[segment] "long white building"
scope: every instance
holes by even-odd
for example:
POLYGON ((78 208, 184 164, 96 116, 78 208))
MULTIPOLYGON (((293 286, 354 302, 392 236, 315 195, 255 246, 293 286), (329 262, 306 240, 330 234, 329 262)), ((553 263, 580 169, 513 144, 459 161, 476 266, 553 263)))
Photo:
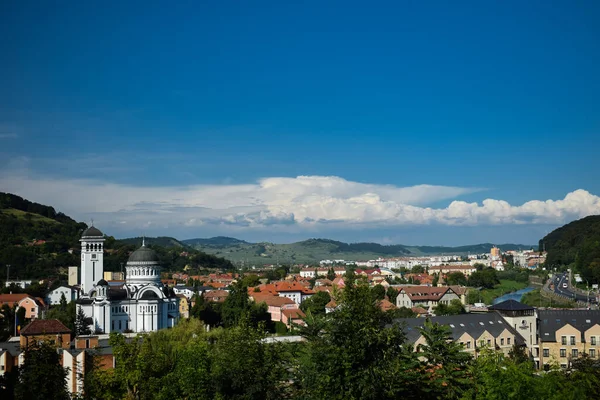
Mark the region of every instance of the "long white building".
POLYGON ((122 332, 126 331, 137 332, 148 332, 174 326, 179 318, 179 299, 172 290, 161 283, 160 277, 161 267, 156 253, 144 244, 131 254, 126 265, 126 283, 117 287, 109 286, 108 282, 103 279, 103 263, 104 235, 96 228, 92 226, 83 233, 81 241, 82 248, 81 267, 81 291, 77 304, 78 310, 82 309, 89 321, 92 332, 99 333, 122 332))

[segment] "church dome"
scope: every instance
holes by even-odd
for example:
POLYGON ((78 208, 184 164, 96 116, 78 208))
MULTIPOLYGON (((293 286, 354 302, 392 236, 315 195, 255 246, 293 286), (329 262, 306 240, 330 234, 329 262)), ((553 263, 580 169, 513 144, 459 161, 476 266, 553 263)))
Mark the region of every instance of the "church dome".
POLYGON ((149 248, 142 246, 131 254, 128 260, 128 263, 139 262, 153 262, 155 263, 159 261, 158 257, 155 251, 149 248))
POLYGON ((97 282, 97 286, 108 286, 108 282, 106 280, 102 279, 101 280, 97 282))
POLYGON ((82 237, 98 237, 102 238, 104 236, 102 232, 100 230, 93 226, 91 226, 85 230, 82 235, 82 237))

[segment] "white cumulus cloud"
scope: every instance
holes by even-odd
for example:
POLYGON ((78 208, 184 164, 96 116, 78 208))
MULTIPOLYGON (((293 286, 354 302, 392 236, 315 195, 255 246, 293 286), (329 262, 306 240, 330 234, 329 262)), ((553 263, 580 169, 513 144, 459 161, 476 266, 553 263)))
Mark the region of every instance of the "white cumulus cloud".
POLYGON ((429 185, 402 187, 392 185, 359 183, 333 176, 269 177, 250 184, 197 185, 166 187, 142 187, 86 180, 35 178, 24 168, 10 170, 0 175, 0 190, 15 193, 31 200, 47 204, 80 220, 96 219, 102 227, 120 229, 142 229, 150 227, 168 229, 173 227, 218 226, 234 229, 252 229, 270 227, 290 227, 313 229, 321 224, 360 227, 439 224, 452 225, 560 224, 572 219, 600 213, 600 198, 584 190, 577 190, 558 200, 532 200, 520 205, 512 205, 503 200, 485 199, 480 204, 454 200, 447 207, 431 208, 426 205, 480 191, 482 189, 429 185))

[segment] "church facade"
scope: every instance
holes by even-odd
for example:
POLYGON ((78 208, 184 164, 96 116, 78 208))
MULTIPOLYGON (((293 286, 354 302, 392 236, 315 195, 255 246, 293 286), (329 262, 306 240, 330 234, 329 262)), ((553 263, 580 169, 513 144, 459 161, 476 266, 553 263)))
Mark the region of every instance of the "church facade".
POLYGON ((179 300, 173 290, 163 285, 160 279, 161 268, 159 260, 155 252, 144 244, 131 254, 127 262, 125 283, 119 286, 111 286, 103 277, 104 272, 103 267, 104 235, 96 227, 92 226, 83 233, 81 240, 81 285, 77 308, 82 309, 90 323, 90 330, 95 333, 126 332, 149 332, 174 326, 179 319, 179 300))

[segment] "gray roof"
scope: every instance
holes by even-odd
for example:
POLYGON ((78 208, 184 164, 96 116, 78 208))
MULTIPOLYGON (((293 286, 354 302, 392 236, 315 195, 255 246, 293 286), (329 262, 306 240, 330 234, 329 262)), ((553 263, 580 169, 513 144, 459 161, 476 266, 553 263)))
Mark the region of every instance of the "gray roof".
MULTIPOLYGON (((493 337, 497 337, 506 329, 510 331, 515 337, 515 344, 520 345, 526 344, 523 337, 512 327, 507 323, 499 313, 495 312, 481 314, 465 314, 449 316, 440 316, 427 318, 433 322, 450 327, 453 339, 458 340, 465 332, 475 338, 480 337, 485 330, 490 333, 493 337)), ((415 342, 421 335, 418 328, 423 327, 426 318, 401 318, 394 321, 397 324, 401 324, 409 342, 415 342)))
POLYGON ((82 235, 82 237, 102 237, 104 236, 102 232, 100 230, 93 226, 91 226, 85 230, 82 235))
POLYGON ((569 324, 577 329, 581 332, 581 336, 580 341, 584 342, 584 332, 588 329, 596 324, 600 324, 600 310, 584 310, 563 309, 559 310, 538 310, 539 325, 539 334, 542 342, 556 342, 556 331, 569 324))
POLYGON ((534 307, 526 305, 512 299, 507 300, 488 307, 489 310, 508 311, 519 311, 534 310, 534 307))
POLYGON ((158 262, 159 260, 157 255, 155 251, 149 248, 142 246, 131 254, 127 262, 158 262))
POLYGON ((4 353, 4 351, 7 351, 14 357, 18 356, 21 352, 20 347, 20 341, 13 341, 9 342, 1 342, 0 345, 0 355, 4 353))

